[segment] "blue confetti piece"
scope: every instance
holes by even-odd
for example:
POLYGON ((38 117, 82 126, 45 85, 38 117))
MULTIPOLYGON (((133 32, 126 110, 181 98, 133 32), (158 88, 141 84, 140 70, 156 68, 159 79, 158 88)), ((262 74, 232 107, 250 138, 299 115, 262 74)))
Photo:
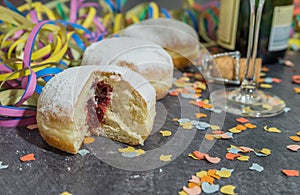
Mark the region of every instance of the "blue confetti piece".
POLYGON ((86 149, 82 149, 78 151, 78 154, 82 155, 80 156, 85 156, 85 155, 90 153, 91 152, 86 149))
POLYGON ((273 83, 273 79, 270 77, 266 77, 264 80, 265 83, 270 83, 268 84, 273 83))
POLYGON ((233 138, 233 133, 229 132, 225 132, 227 133, 223 133, 229 136, 231 138, 233 138))
POLYGON ((262 166, 256 163, 252 163, 252 166, 248 168, 251 170, 254 170, 260 172, 262 172, 264 169, 262 166))
POLYGON ((8 165, 2 165, 2 163, 4 162, 0 161, 0 170, 5 169, 6 169, 10 166, 8 165))
POLYGON ((137 156, 137 152, 133 151, 134 152, 126 152, 122 153, 122 157, 123 156, 127 158, 133 158, 137 156))
POLYGON ((178 119, 179 124, 180 123, 183 123, 190 122, 190 119, 184 118, 180 118, 182 119, 178 119))
POLYGON ((289 112, 291 109, 292 108, 286 107, 285 106, 284 111, 285 113, 289 112))
POLYGON ((261 153, 257 153, 259 152, 254 151, 255 154, 260 157, 266 157, 268 155, 261 153))
POLYGON ((210 194, 210 193, 214 193, 218 191, 219 191, 220 187, 218 184, 214 184, 212 185, 207 182, 203 182, 201 185, 203 192, 210 194))
POLYGON ((237 153, 241 151, 241 150, 237 148, 231 148, 227 151, 234 154, 239 154, 237 153))

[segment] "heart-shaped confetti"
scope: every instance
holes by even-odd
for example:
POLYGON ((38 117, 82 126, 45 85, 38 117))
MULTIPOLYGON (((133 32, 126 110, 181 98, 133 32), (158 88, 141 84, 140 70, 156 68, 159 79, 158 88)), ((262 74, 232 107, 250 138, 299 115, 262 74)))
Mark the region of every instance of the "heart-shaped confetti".
POLYGON ((207 183, 209 182, 204 182, 201 184, 202 190, 202 191, 208 194, 214 193, 218 191, 219 191, 220 186, 219 185, 211 184, 207 183))
POLYGON ((171 161, 172 155, 161 155, 160 158, 160 160, 166 162, 171 161))
POLYGON ((81 149, 78 151, 78 155, 79 154, 82 156, 84 156, 90 153, 91 152, 86 149, 81 149))
POLYGON ((292 151, 296 152, 300 149, 300 145, 288 145, 287 148, 292 151))
POLYGON ((264 169, 262 166, 256 163, 252 163, 252 166, 248 168, 251 170, 254 170, 260 172, 262 172, 264 169))
POLYGON ((241 117, 242 118, 237 118, 236 121, 241 123, 245 123, 249 122, 249 120, 245 118, 241 117))
POLYGON ((197 195, 201 194, 202 191, 201 190, 200 186, 195 185, 193 188, 189 188, 184 186, 183 188, 183 192, 184 190, 187 194, 192 195, 197 195))
POLYGON ((298 177, 299 175, 299 171, 295 170, 292 170, 282 169, 282 172, 287 176, 291 176, 298 177))
POLYGON ((158 131, 162 134, 163 137, 167 137, 172 135, 172 132, 168 130, 160 130, 162 131, 158 131))
POLYGON ((235 195, 236 193, 234 191, 236 187, 232 185, 224 185, 226 186, 222 186, 220 190, 221 193, 229 195, 235 195))

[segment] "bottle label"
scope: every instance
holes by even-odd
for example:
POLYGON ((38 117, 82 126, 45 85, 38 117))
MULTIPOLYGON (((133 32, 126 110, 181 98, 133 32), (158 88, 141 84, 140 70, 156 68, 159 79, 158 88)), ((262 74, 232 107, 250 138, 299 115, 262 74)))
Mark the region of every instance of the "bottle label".
POLYGON ((273 15, 272 26, 269 41, 268 51, 278 51, 286 49, 288 46, 288 40, 290 36, 290 32, 293 14, 293 3, 292 5, 282 6, 276 6, 274 9, 273 15))

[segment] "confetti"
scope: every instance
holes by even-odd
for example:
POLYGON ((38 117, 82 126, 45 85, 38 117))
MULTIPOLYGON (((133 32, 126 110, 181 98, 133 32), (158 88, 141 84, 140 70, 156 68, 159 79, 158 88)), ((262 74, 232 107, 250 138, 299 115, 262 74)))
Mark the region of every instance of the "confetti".
POLYGON ((299 174, 299 171, 295 170, 290 170, 282 169, 282 172, 287 176, 297 176, 298 178, 299 174))
POLYGON ((205 136, 205 140, 206 139, 210 141, 213 141, 214 140, 214 136, 211 134, 206 134, 205 136))
POLYGON ((171 161, 171 159, 172 155, 161 155, 160 158, 160 160, 166 162, 171 161))
POLYGON ((31 124, 33 125, 29 125, 25 128, 32 130, 37 129, 38 128, 37 124, 31 124))
POLYGON ((226 152, 226 157, 225 155, 226 159, 230 160, 234 160, 236 158, 240 156, 240 154, 236 154, 228 152, 227 154, 226 152))
POLYGON ((221 138, 224 139, 229 139, 233 138, 233 137, 232 133, 228 132, 227 132, 223 134, 221 134, 221 138))
POLYGON ((300 145, 288 145, 287 148, 292 151, 297 152, 298 149, 300 149, 300 145))
POLYGON ((203 182, 201 185, 202 189, 202 191, 209 194, 214 193, 218 191, 219 191, 220 186, 219 185, 211 184, 207 182, 203 182))
POLYGON ((135 152, 136 152, 136 156, 141 156, 139 155, 145 154, 145 151, 142 149, 136 149, 135 152))
POLYGON ((95 138, 93 137, 87 136, 89 137, 85 137, 84 140, 84 144, 90 144, 94 142, 95 140, 95 138))
POLYGON ((118 151, 122 153, 127 153, 136 151, 135 150, 135 148, 131 146, 129 146, 125 148, 119 148, 118 151))
POLYGON ((242 131, 237 129, 237 128, 234 127, 228 130, 232 133, 235 133, 236 134, 241 132, 242 131))
POLYGON ((300 93, 300 87, 294 87, 294 90, 296 93, 300 93))
POLYGON ((242 151, 238 148, 234 148, 232 147, 227 150, 229 153, 237 154, 242 151))
POLYGON ((295 134, 299 136, 300 136, 300 131, 295 134))
POLYGON ((196 176, 200 178, 208 174, 207 171, 200 171, 196 173, 196 176))
POLYGON ((262 166, 256 163, 252 163, 252 166, 248 168, 251 170, 254 170, 260 172, 262 172, 264 169, 262 166))
POLYGON ((188 194, 182 190, 183 191, 181 191, 177 194, 182 195, 190 195, 188 194))
POLYGON ((262 150, 258 151, 264 154, 269 155, 271 154, 271 150, 266 148, 262 148, 262 150))
POLYGON ((249 152, 253 152, 254 150, 253 149, 248 147, 240 146, 241 147, 237 147, 242 150, 242 152, 246 153, 249 152))
POLYGON ((201 194, 201 190, 200 186, 195 185, 193 188, 189 188, 184 186, 183 189, 183 191, 190 195, 197 195, 201 194))
POLYGON ((205 156, 207 161, 209 161, 211 163, 216 164, 220 162, 222 160, 218 157, 212 157, 207 154, 205 156))
POLYGON ((203 113, 195 113, 196 118, 203 118, 207 117, 207 115, 203 113))
POLYGON ((282 82, 282 80, 278 78, 272 78, 272 80, 274 83, 278 83, 282 82))
POLYGON ((299 142, 300 140, 300 136, 290 136, 289 138, 294 141, 297 142, 299 142))
POLYGON ((221 186, 220 192, 224 194, 231 195, 235 195, 236 193, 234 191, 236 187, 232 185, 226 185, 222 187, 221 186))
POLYGON ((269 84, 261 83, 260 86, 262 88, 269 89, 273 87, 273 86, 269 84))
POLYGON ((236 158, 240 161, 249 161, 250 156, 249 158, 249 156, 241 155, 240 156, 236 158))
POLYGON ((296 75, 292 76, 292 82, 296 84, 300 84, 300 75, 296 75))
POLYGON ((145 151, 141 149, 135 149, 134 147, 130 146, 129 146, 125 148, 119 148, 118 150, 121 154, 123 156, 128 158, 132 158, 137 157, 143 154, 145 154, 145 151))
POLYGON ((217 125, 210 125, 210 128, 215 131, 218 130, 220 130, 220 127, 217 125))
POLYGON ((238 125, 237 124, 236 129, 241 130, 243 130, 241 131, 248 129, 243 125, 238 125))
POLYGON ((29 153, 31 154, 28 154, 24 156, 20 157, 20 160, 23 162, 32 161, 36 160, 33 153, 29 153))
POLYGON ((292 108, 286 107, 285 106, 284 111, 285 113, 289 112, 291 109, 292 108))
POLYGON ((264 130, 270 132, 279 133, 283 132, 282 131, 275 127, 269 127, 269 128, 266 126, 264 126, 264 130))
POLYGON ((202 182, 207 182, 211 184, 215 183, 214 182, 214 178, 208 175, 205 175, 201 177, 200 180, 202 182))
POLYGON ((272 83, 273 83, 273 78, 269 77, 265 77, 267 78, 264 78, 264 82, 269 84, 272 83))
POLYGON ((200 178, 196 176, 192 175, 192 179, 191 179, 188 181, 196 184, 200 184, 200 178))
POLYGON ((222 168, 221 170, 216 172, 216 174, 223 178, 229 178, 231 175, 232 171, 231 170, 222 168))
POLYGON ((206 158, 205 154, 200 152, 201 151, 194 151, 193 154, 196 158, 201 160, 206 158))
POLYGON ((78 151, 78 155, 79 154, 82 156, 84 156, 90 153, 91 152, 86 149, 81 149, 78 151))
POLYGON ((237 118, 236 121, 242 123, 248 123, 250 121, 248 119, 241 117, 242 118, 237 118))
POLYGON ((2 163, 4 162, 0 161, 0 170, 5 169, 6 169, 10 166, 8 165, 2 165, 2 163))
POLYGON ((158 131, 162 134, 163 137, 167 137, 172 135, 172 132, 168 130, 160 130, 162 131, 158 131))
POLYGON ((64 192, 59 195, 72 195, 72 194, 66 191, 64 191, 64 192))
POLYGON ((250 129, 258 128, 257 127, 257 126, 253 124, 249 123, 245 123, 247 124, 244 124, 244 126, 250 129))
POLYGON ((131 152, 121 153, 121 155, 127 158, 133 158, 137 156, 137 154, 134 150, 134 152, 131 152))
POLYGON ((211 169, 209 170, 208 171, 208 175, 216 179, 220 179, 221 177, 215 173, 218 171, 215 169, 211 169))

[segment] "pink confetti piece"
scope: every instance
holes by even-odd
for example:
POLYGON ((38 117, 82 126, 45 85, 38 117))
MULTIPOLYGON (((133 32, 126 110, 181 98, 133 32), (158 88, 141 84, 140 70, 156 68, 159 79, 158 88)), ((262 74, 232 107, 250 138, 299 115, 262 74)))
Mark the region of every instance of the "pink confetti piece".
POLYGON ((211 163, 216 164, 220 162, 222 160, 218 157, 212 157, 207 154, 205 156, 207 161, 209 161, 211 163))
POLYGON ((300 145, 288 145, 287 148, 292 151, 297 152, 298 149, 300 149, 300 145))
POLYGON ((201 190, 200 186, 195 185, 194 187, 190 188, 189 188, 185 186, 183 188, 184 192, 185 192, 190 195, 200 195, 201 194, 201 190))
POLYGON ((196 184, 200 184, 200 178, 196 176, 192 175, 192 179, 189 180, 189 182, 196 183, 196 184))

